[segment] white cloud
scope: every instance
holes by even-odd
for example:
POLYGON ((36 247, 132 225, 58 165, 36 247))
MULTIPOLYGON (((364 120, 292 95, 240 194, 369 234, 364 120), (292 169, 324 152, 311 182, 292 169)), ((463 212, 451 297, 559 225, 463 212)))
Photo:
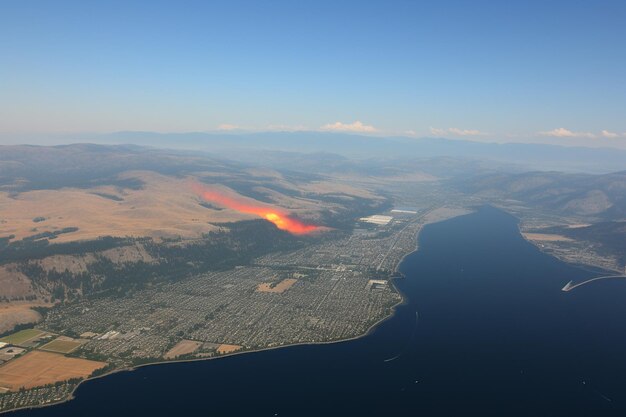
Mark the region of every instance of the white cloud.
POLYGON ((236 125, 230 124, 221 124, 216 128, 219 130, 223 130, 227 131, 239 129, 240 127, 236 125))
POLYGON ((306 126, 302 125, 298 125, 276 124, 271 124, 266 127, 266 130, 273 131, 291 132, 300 131, 304 131, 308 130, 306 126))
POLYGON ((447 133, 448 132, 444 129, 430 127, 430 132, 432 135, 439 136, 445 136, 447 133))
POLYGON ((620 136, 619 134, 605 130, 602 130, 601 133, 602 136, 606 138, 616 138, 620 136))
POLYGON ((595 134, 588 132, 577 132, 566 129, 561 127, 562 128, 557 128, 549 131, 545 131, 539 132, 540 135, 561 138, 573 138, 578 137, 595 138, 596 136, 595 134))
POLYGON ((462 136, 474 136, 483 135, 484 133, 478 130, 472 129, 466 129, 450 128, 447 130, 451 133, 455 135, 462 136))
POLYGON ((356 121, 352 123, 348 123, 336 122, 331 124, 327 124, 319 128, 324 131, 349 132, 374 133, 378 131, 376 128, 370 125, 366 125, 359 121, 356 121))
POLYGON ((445 136, 449 135, 456 136, 480 136, 487 134, 478 130, 472 129, 461 129, 453 127, 445 129, 431 127, 430 130, 431 134, 438 136, 445 136))

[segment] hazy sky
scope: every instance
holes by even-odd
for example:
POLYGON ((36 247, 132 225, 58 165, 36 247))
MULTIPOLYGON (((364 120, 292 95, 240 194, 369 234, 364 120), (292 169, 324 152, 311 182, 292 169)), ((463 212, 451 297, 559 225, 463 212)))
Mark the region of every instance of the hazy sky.
POLYGON ((623 146, 626 140, 626 1, 409 1, 253 1, 177 1, 39 1, 17 0, 0 2, 0 135, 40 132, 101 132, 125 130, 175 131, 320 129, 510 141, 549 141, 623 146))

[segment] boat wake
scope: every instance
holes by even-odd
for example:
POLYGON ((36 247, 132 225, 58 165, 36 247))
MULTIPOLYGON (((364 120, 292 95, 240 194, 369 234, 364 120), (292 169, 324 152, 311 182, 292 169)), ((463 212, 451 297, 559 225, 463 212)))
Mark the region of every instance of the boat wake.
POLYGON ((417 329, 418 320, 419 316, 417 310, 415 313, 415 325, 413 326, 413 330, 410 338, 407 343, 401 351, 396 355, 392 357, 383 360, 383 362, 391 362, 401 357, 410 347, 415 337, 417 329))

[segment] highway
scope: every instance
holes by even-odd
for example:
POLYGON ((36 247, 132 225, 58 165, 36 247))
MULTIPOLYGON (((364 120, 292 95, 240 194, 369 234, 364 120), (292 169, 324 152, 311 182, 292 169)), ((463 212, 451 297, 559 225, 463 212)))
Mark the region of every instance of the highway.
POLYGON ((398 233, 396 238, 392 244, 389 248, 379 264, 377 268, 378 272, 381 269, 387 257, 391 252, 395 246, 402 233, 411 225, 416 222, 420 221, 422 219, 428 214, 441 206, 436 205, 432 206, 422 213, 421 213, 415 218, 409 221, 403 229, 398 233))

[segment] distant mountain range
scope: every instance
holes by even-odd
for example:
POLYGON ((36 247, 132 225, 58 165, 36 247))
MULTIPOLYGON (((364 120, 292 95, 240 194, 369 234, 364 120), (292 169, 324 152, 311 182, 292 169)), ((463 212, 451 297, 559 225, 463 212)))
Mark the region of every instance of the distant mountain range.
POLYGON ((626 171, 600 175, 580 174, 570 174, 555 172, 531 172, 516 174, 508 174, 504 173, 480 175, 458 181, 457 187, 466 192, 472 192, 487 196, 516 199, 540 208, 546 209, 566 215, 590 216, 606 220, 618 220, 626 218, 626 171))
POLYGON ((511 143, 504 144, 476 142, 438 138, 377 137, 340 133, 318 132, 272 132, 243 134, 227 133, 185 133, 117 132, 117 133, 94 135, 78 135, 70 139, 74 142, 94 142, 106 144, 132 144, 164 148, 208 151, 232 158, 242 154, 261 150, 306 153, 331 153, 358 159, 379 158, 401 158, 406 159, 448 157, 478 160, 486 160, 517 165, 525 169, 544 170, 556 170, 574 172, 605 173, 626 170, 626 150, 607 148, 566 147, 554 145, 511 143))
MULTIPOLYGON (((211 153, 185 150, 169 151, 132 145, 117 145, 109 146, 90 144, 61 145, 52 147, 26 146, 4 146, 0 155, 0 189, 49 189, 61 186, 90 187, 100 184, 114 184, 121 181, 116 175, 127 170, 150 170, 166 175, 182 175, 192 172, 219 170, 222 174, 235 175, 248 167, 259 164, 273 167, 296 179, 305 172, 309 181, 325 174, 335 174, 361 176, 396 177, 411 173, 425 179, 430 176, 451 181, 460 191, 480 194, 488 197, 516 199, 540 208, 568 215, 592 216, 600 220, 626 220, 626 170, 606 174, 572 173, 549 171, 523 171, 521 166, 502 162, 486 163, 477 158, 434 156, 434 152, 414 152, 399 156, 390 156, 397 151, 380 149, 380 154, 366 159, 351 159, 342 155, 325 152, 310 153, 244 148, 255 136, 210 136, 209 142, 199 140, 204 134, 179 135, 185 143, 212 149, 211 153), (216 148, 227 139, 238 142, 241 147, 239 154, 231 150, 229 155, 237 159, 224 158, 226 152, 221 152, 216 148)), ((478 147, 482 149, 545 149, 540 158, 547 158, 547 151, 557 149, 563 152, 562 158, 570 160, 579 152, 589 152, 589 161, 604 155, 605 149, 562 148, 545 145, 494 145, 442 140, 425 140, 407 144, 405 139, 389 139, 344 135, 321 136, 325 139, 334 138, 338 141, 362 142, 365 148, 377 149, 384 144, 410 148, 428 147, 427 143, 435 143, 441 146, 478 147)), ((157 136, 161 141, 152 145, 172 144, 170 135, 157 136)), ((610 150, 615 156, 625 158, 615 165, 626 164, 626 156, 615 150, 610 150)), ((278 135, 274 142, 276 146, 286 141, 287 136, 278 135)), ((322 142, 315 144, 312 138, 302 141, 313 149, 322 142)), ((154 134, 132 133, 132 136, 155 138, 154 134)), ((120 185, 133 187, 130 183, 120 185)))

